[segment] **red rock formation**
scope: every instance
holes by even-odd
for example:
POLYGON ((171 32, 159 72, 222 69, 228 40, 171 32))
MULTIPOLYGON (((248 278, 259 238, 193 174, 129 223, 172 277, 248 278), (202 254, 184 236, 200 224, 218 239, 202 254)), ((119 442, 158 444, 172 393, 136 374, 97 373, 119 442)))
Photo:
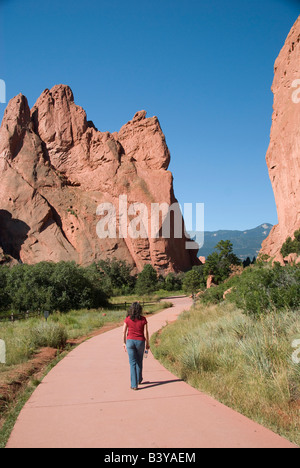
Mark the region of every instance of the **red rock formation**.
POLYGON ((225 300, 227 295, 231 293, 233 289, 233 287, 232 287, 228 289, 224 292, 223 297, 224 301, 225 300))
POLYGON ((214 275, 209 275, 207 279, 207 283, 206 288, 209 289, 216 286, 216 284, 214 282, 214 275))
POLYGON ((296 264, 296 263, 298 259, 298 254, 296 253, 290 253, 286 258, 285 256, 284 261, 288 264, 292 265, 296 264))
POLYGON ((272 260, 272 267, 273 265, 274 267, 275 263, 279 263, 281 266, 285 266, 285 263, 282 255, 279 251, 272 260))
POLYGON ((87 120, 85 111, 74 103, 73 93, 69 87, 60 85, 50 90, 45 90, 31 111, 24 95, 19 95, 10 101, 4 115, 0 131, 0 245, 6 253, 26 263, 35 263, 44 260, 48 261, 73 260, 83 265, 105 258, 124 259, 139 270, 148 262, 161 272, 186 270, 198 263, 197 250, 185 250, 185 238, 179 239, 149 238, 141 239, 119 238, 119 195, 127 195, 128 204, 137 202, 144 203, 150 213, 150 203, 166 203, 170 205, 175 202, 172 174, 167 170, 170 160, 170 154, 157 117, 146 118, 146 112, 140 112, 117 133, 100 132, 87 120), (100 217, 96 214, 97 206, 105 202, 113 203, 116 209, 118 236, 114 238, 99 239, 96 233, 96 227, 100 217))
POLYGON ((12 266, 18 264, 18 261, 9 255, 3 253, 5 252, 3 250, 0 246, 0 265, 7 265, 12 266))
POLYGON ((292 29, 275 64, 275 76, 272 89, 274 96, 274 110, 270 144, 266 159, 273 188, 277 207, 279 224, 273 228, 268 238, 263 242, 261 253, 267 254, 273 257, 277 255, 288 236, 293 237, 294 232, 300 227, 300 102, 300 16, 292 29))

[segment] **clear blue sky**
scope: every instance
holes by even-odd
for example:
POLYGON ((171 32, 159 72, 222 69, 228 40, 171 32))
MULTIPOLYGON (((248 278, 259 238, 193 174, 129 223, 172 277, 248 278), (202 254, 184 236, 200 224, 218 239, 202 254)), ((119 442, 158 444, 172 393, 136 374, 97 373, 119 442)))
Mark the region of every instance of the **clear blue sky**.
MULTIPOLYGON (((274 62, 293 24, 300 13, 300 1, 291 0, 89 0, 85 2, 76 0, 0 0, 0 78, 6 80, 8 100, 20 92, 26 95, 32 107, 43 90, 59 83, 68 84, 73 90, 76 103, 86 110, 88 117, 102 131, 117 131, 139 110, 145 109, 149 116, 158 115, 172 155, 171 169, 174 175, 175 193, 180 203, 205 202, 205 230, 249 229, 265 222, 277 223, 276 207, 264 157, 269 143, 273 98, 271 91, 274 62)), ((0 119, 3 115, 4 105, 0 105, 0 119)))

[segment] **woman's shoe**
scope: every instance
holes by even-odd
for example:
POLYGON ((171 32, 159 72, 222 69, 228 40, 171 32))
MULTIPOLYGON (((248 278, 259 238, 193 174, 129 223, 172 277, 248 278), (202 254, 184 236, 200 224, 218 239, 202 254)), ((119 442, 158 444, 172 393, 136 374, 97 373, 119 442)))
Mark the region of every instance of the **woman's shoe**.
POLYGON ((132 390, 137 390, 139 389, 135 387, 131 387, 132 390))

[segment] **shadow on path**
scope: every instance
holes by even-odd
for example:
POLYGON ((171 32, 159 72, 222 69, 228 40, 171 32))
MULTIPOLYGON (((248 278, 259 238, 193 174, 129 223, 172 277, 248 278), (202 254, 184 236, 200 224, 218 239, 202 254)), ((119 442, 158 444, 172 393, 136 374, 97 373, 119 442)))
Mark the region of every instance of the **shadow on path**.
POLYGON ((145 381, 141 384, 139 384, 143 386, 141 387, 139 387, 138 390, 143 390, 148 389, 154 387, 155 387, 172 383, 178 382, 182 382, 182 379, 175 379, 173 380, 161 381, 157 382, 153 382, 145 381))

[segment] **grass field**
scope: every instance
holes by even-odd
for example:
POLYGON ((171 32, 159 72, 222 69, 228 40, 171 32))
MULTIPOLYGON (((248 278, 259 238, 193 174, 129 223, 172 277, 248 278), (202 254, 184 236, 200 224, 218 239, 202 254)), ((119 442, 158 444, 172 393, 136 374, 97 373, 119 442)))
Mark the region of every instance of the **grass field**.
MULTIPOLYGON (((39 348, 43 347, 64 348, 66 344, 67 340, 72 340, 87 335, 95 330, 100 329, 107 324, 120 323, 126 318, 126 312, 124 308, 120 310, 114 310, 108 309, 71 311, 67 313, 55 313, 50 316, 47 322, 42 318, 31 318, 27 320, 18 321, 13 323, 9 322, 4 322, 0 323, 0 339, 4 340, 6 347, 6 365, 0 364, 0 374, 5 371, 11 366, 25 362, 33 356, 39 348)), ((171 305, 169 302, 157 302, 157 303, 146 305, 143 311, 147 314, 151 314, 171 305)), ((123 303, 126 299, 129 305, 137 298, 130 296, 126 298, 120 297, 114 299, 113 303, 123 303)), ((151 296, 147 300, 154 299, 151 296)))
POLYGON ((243 314, 231 304, 223 303, 218 305, 208 306, 200 305, 181 315, 177 322, 166 327, 152 338, 152 351, 164 366, 196 388, 209 394, 223 403, 276 432, 300 446, 300 365, 293 363, 292 356, 293 350, 292 343, 295 338, 300 338, 300 319, 299 312, 270 313, 257 320, 243 314))

